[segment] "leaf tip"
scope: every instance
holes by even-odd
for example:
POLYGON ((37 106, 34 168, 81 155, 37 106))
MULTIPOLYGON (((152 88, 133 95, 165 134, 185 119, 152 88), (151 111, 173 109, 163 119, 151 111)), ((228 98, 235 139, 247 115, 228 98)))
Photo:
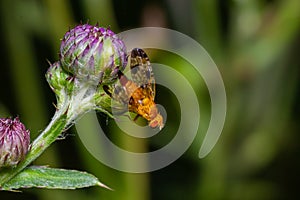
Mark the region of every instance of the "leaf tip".
POLYGON ((114 191, 113 189, 98 181, 97 185, 104 188, 109 190, 114 191))

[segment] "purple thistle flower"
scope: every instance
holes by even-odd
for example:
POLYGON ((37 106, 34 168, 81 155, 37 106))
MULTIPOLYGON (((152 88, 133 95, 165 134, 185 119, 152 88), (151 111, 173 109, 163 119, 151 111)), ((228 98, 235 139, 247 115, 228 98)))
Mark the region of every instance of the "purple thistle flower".
POLYGON ((25 126, 21 123, 18 117, 14 118, 16 119, 6 118, 0 118, 0 168, 2 167, 6 167, 13 166, 17 164, 22 160, 23 160, 29 149, 30 141, 30 131, 26 130, 25 126))
POLYGON ((112 31, 106 28, 86 24, 79 25, 67 32, 62 39, 60 50, 60 58, 61 66, 67 71, 75 76, 79 80, 91 81, 97 84, 100 83, 109 84, 115 81, 117 77, 117 71, 125 68, 127 62, 126 53, 126 48, 122 40, 112 31))

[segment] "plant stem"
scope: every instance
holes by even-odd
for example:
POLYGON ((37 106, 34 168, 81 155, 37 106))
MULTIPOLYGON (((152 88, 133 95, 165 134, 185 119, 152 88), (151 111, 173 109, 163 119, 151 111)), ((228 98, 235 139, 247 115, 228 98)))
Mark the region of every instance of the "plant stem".
POLYGON ((63 131, 69 127, 69 125, 86 112, 94 107, 93 94, 94 96, 94 88, 90 85, 81 83, 74 91, 72 95, 68 96, 64 90, 61 91, 61 95, 63 95, 64 102, 63 103, 56 112, 54 116, 49 124, 46 128, 33 142, 29 151, 26 156, 24 160, 22 161, 14 168, 1 169, 0 174, 0 190, 3 185, 10 180, 36 159, 38 157, 52 144, 63 131), (89 95, 85 96, 87 92, 89 95))
POLYGON ((18 164, 15 168, 3 169, 0 173, 0 188, 7 182, 20 172, 33 161, 45 151, 57 138, 68 124, 67 117, 67 113, 69 105, 68 103, 65 103, 63 107, 55 113, 54 117, 46 128, 34 141, 31 146, 31 148, 27 155, 25 159, 18 164))

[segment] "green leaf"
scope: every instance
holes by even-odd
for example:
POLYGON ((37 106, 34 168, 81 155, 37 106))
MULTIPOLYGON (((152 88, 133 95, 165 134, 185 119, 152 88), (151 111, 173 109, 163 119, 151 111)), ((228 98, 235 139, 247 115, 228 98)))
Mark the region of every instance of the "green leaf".
POLYGON ((1 190, 10 190, 8 191, 16 190, 22 188, 30 188, 35 187, 39 188, 56 189, 74 189, 87 187, 94 186, 98 186, 110 189, 99 181, 94 175, 84 172, 74 170, 60 169, 51 168, 44 166, 32 166, 26 168, 12 179, 6 183, 1 187, 1 190))

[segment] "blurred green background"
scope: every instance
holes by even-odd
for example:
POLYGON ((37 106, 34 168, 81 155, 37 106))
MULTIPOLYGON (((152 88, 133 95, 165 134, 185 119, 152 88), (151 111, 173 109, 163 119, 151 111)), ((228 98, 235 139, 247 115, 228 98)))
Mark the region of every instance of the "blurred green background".
MULTIPOLYGON (((210 105, 208 93, 203 81, 197 82, 185 61, 165 52, 150 52, 150 60, 163 62, 177 69, 191 81, 199 98, 201 110, 201 120, 199 133, 194 143, 181 158, 166 168, 146 174, 132 174, 117 171, 103 165, 90 155, 80 141, 74 128, 65 133, 66 139, 57 141, 33 164, 48 165, 55 167, 85 170, 96 175, 104 183, 116 191, 110 191, 100 188, 92 188, 69 191, 39 189, 27 189, 20 193, 0 192, 1 200, 19 199, 26 200, 63 200, 68 199, 77 200, 112 199, 133 200, 164 199, 277 199, 299 199, 300 159, 299 111, 300 95, 300 0, 294 0, 190 0, 147 0, 143 1, 91 0, 0 0, 0 22, 1 62, 0 83, 1 87, 0 104, 0 117, 19 116, 21 120, 31 131, 33 140, 45 127, 55 112, 54 106, 55 98, 46 82, 44 75, 48 67, 47 59, 52 63, 58 59, 60 40, 68 29, 81 22, 87 22, 111 28, 116 33, 133 28, 145 26, 157 26, 170 28, 185 33, 202 44, 217 64, 222 75, 226 89, 228 101, 227 117, 224 129, 219 141, 211 153, 203 159, 198 159, 198 151, 210 117, 210 105)), ((172 129, 176 130, 176 119, 170 117, 164 135, 149 141, 141 141, 126 137, 116 131, 110 122, 106 126, 115 142, 132 147, 136 151, 144 151, 148 149, 158 149, 172 139, 172 129)), ((176 113, 178 109, 176 98, 161 86, 157 89, 157 101, 167 107, 167 111, 176 113)), ((106 116, 99 115, 100 120, 106 121, 106 116)))

